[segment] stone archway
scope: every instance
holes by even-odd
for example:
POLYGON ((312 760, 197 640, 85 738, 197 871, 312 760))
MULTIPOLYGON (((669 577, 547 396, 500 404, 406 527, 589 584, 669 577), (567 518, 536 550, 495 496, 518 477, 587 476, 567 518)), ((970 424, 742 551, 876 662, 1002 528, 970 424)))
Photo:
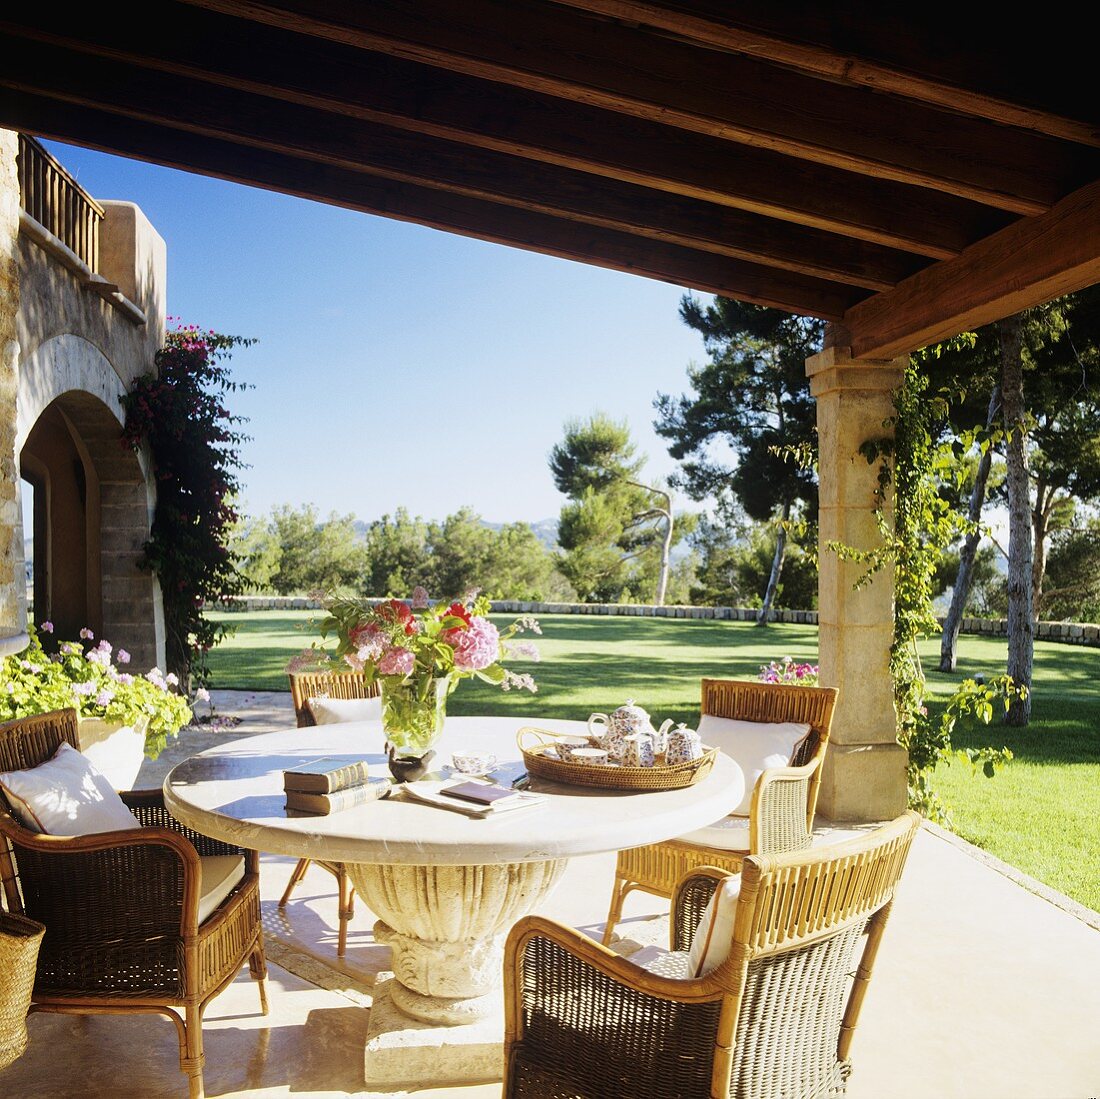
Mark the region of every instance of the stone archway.
POLYGON ((154 495, 145 458, 121 445, 123 385, 108 359, 89 342, 70 334, 50 339, 20 364, 17 443, 21 475, 34 487, 34 617, 53 619, 59 637, 73 638, 83 625, 131 652, 136 668, 163 666, 164 638, 161 602, 155 578, 138 566, 153 514, 154 495))

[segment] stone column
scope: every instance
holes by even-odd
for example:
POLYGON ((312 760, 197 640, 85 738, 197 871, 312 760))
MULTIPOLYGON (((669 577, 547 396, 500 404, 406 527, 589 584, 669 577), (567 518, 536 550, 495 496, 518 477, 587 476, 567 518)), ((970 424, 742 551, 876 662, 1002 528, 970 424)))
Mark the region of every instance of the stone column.
POLYGON ((18 138, 16 132, 0 129, 0 655, 12 648, 16 650, 25 645, 26 611, 26 587, 24 563, 20 484, 16 454, 18 366, 20 352, 17 337, 17 316, 19 308, 19 284, 17 260, 20 202, 17 168, 18 138))
MULTIPOLYGON (((865 569, 857 563, 843 561, 827 546, 833 541, 868 550, 881 541, 875 515, 878 466, 869 464, 859 449, 864 441, 890 434, 884 424, 893 414, 892 392, 901 384, 907 360, 854 361, 846 347, 830 347, 807 360, 807 372, 816 401, 819 438, 819 659, 822 684, 840 689, 817 808, 832 820, 871 821, 893 818, 906 807, 906 753, 896 741, 896 718, 888 663, 893 634, 893 570, 878 573, 867 587, 855 591, 855 583, 865 569)), ((886 520, 893 523, 889 499, 886 520)))

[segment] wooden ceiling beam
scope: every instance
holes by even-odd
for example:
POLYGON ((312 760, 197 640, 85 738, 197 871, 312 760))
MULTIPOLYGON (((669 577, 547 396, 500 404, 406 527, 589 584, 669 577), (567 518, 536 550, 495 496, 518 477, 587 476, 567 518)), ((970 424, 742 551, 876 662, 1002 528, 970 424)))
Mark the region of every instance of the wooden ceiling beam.
POLYGON ((454 194, 375 177, 124 118, 108 113, 11 91, 3 97, 3 124, 53 138, 190 171, 549 255, 652 278, 680 286, 831 320, 840 320, 848 308, 867 293, 835 283, 657 241, 642 241, 636 236, 454 194))
MULTIPOLYGON (((365 55, 356 50, 166 3, 163 10, 173 32, 151 38, 142 24, 105 24, 93 10, 75 9, 65 21, 43 20, 38 25, 26 15, 0 20, 0 30, 10 35, 4 55, 15 58, 33 42, 253 94, 420 133, 750 212, 936 259, 948 258, 1011 220, 1010 215, 953 196, 863 176, 529 92, 509 90, 507 111, 498 108, 491 85, 381 55, 365 55), (283 59, 293 47, 297 64, 289 67, 283 59)), ((43 79, 62 81, 66 55, 44 62, 43 79)))
POLYGON ((876 295, 848 309, 844 321, 854 358, 890 359, 1100 282, 1100 182, 1094 182, 1063 200, 1044 216, 1020 221, 979 242, 955 259, 940 263, 907 279, 893 290, 876 295))
POLYGON ((1022 215, 1038 214, 1095 173, 1097 153, 1026 131, 1014 131, 1008 141, 1003 127, 915 102, 822 80, 743 55, 698 48, 638 29, 568 16, 566 8, 518 0, 398 0, 352 7, 339 0, 184 0, 194 6, 499 83, 535 91, 850 171, 939 190, 1022 215))
MULTIPOLYGON (((563 6, 653 28, 697 44, 741 53, 841 83, 897 95, 1000 124, 1030 130, 1073 143, 1100 146, 1100 128, 1095 119, 1061 114, 1056 99, 1042 107, 1035 102, 1047 93, 1052 81, 1034 72, 1043 59, 1026 35, 1016 35, 1018 43, 1027 45, 1027 56, 1013 61, 992 45, 983 52, 996 57, 999 70, 1017 74, 1022 67, 1033 74, 1031 103, 1007 98, 985 72, 978 73, 972 48, 962 58, 944 58, 944 49, 913 50, 913 28, 888 27, 890 13, 879 6, 873 17, 875 27, 868 42, 868 13, 851 15, 837 6, 827 7, 828 23, 821 20, 823 5, 777 5, 773 2, 728 4, 728 0, 677 0, 673 4, 652 0, 554 0, 563 6), (879 57, 863 55, 860 50, 878 45, 879 57), (890 64, 890 41, 885 34, 893 38, 895 62, 890 64), (915 71, 914 60, 927 71, 915 71)), ((1058 67, 1047 74, 1060 82, 1064 75, 1066 35, 1059 33, 1058 67)), ((953 20, 939 29, 970 45, 972 37, 953 20)), ((1071 105, 1080 112, 1096 99, 1091 88, 1080 87, 1085 94, 1071 105)), ((984 42, 994 28, 983 9, 981 34, 984 42)), ((909 7, 906 18, 920 13, 909 7)))
POLYGON ((0 72, 0 86, 273 152, 540 212, 873 290, 889 289, 928 262, 914 255, 708 203, 420 135, 291 104, 283 105, 277 128, 270 125, 270 99, 211 87, 198 82, 27 42, 20 49, 7 51, 10 61, 0 72))

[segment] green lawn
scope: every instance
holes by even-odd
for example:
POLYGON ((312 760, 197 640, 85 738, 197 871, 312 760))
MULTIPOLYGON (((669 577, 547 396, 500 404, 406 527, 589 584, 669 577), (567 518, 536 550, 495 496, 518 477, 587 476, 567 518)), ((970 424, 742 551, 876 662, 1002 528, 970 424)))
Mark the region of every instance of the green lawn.
MULTIPOLYGON (((956 737, 959 746, 993 743, 1010 747, 1016 759, 992 780, 973 776, 963 764, 941 768, 936 784, 951 808, 957 833, 1089 907, 1100 910, 1100 659, 1099 650, 1040 642, 1036 644, 1032 726, 1021 731, 994 726, 956 737)), ((465 682, 447 705, 449 713, 523 715, 535 711, 547 717, 576 718, 597 710, 606 712, 633 697, 656 717, 692 721, 698 716, 699 681, 703 676, 755 678, 761 664, 788 654, 797 659, 815 660, 817 627, 778 623, 762 631, 745 622, 552 615, 540 617, 542 663, 528 667, 539 683, 539 695, 505 693, 477 682, 465 682)), ((314 640, 311 611, 272 611, 211 616, 237 624, 237 632, 210 655, 214 687, 285 690, 287 659, 314 640)), ((959 673, 996 675, 1004 669, 1005 642, 985 637, 961 638, 959 673)), ((950 695, 956 678, 933 671, 928 675, 934 699, 950 695)), ((921 645, 926 668, 935 668, 939 642, 937 637, 921 645)))

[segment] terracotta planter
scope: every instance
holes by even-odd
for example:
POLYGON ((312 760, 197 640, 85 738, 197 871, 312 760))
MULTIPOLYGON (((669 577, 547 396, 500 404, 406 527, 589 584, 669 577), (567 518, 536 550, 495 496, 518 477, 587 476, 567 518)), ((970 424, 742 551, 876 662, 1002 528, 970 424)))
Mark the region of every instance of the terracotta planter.
POLYGON ((106 776, 116 790, 133 790, 137 785, 137 778, 145 758, 144 746, 147 721, 142 721, 136 726, 125 725, 96 718, 81 717, 78 722, 79 750, 87 757, 96 769, 106 776))

